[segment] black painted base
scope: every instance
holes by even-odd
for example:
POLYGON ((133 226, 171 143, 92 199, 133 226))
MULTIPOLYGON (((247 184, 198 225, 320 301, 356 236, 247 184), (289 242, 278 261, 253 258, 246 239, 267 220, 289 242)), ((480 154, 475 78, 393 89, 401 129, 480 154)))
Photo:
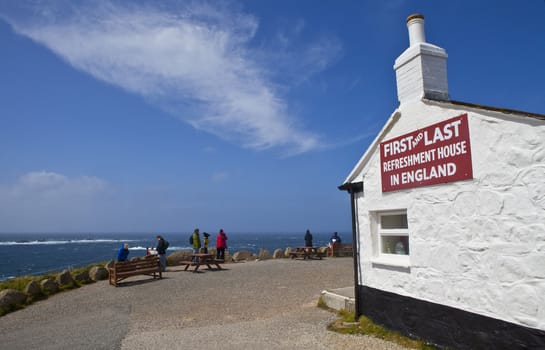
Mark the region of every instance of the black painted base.
POLYGON ((392 293, 364 286, 358 286, 359 306, 359 314, 364 315, 391 330, 397 331, 407 336, 419 338, 442 347, 453 349, 545 349, 545 331, 526 327, 500 320, 450 307, 392 293))

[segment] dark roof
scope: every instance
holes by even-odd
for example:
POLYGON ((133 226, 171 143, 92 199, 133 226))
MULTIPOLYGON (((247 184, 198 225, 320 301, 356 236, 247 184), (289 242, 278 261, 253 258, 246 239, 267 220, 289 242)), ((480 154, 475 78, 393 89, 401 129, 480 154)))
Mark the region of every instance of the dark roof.
POLYGON ((459 101, 454 101, 450 100, 446 101, 442 100, 438 100, 427 98, 430 100, 441 103, 447 103, 479 109, 499 112, 507 114, 512 114, 532 118, 540 120, 545 120, 545 114, 541 114, 510 109, 506 108, 494 107, 471 103, 459 101))
POLYGON ((338 189, 342 191, 346 191, 350 193, 358 193, 363 191, 363 182, 356 182, 354 183, 345 183, 342 185, 338 186, 338 189))

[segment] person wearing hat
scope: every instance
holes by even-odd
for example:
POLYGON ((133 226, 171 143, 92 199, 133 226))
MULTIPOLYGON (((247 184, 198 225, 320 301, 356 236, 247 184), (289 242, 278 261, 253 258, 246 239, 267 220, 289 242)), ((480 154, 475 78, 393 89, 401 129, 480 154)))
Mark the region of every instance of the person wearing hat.
POLYGON ((202 252, 206 254, 208 253, 208 249, 209 239, 210 234, 206 233, 208 232, 203 232, 203 245, 202 252))

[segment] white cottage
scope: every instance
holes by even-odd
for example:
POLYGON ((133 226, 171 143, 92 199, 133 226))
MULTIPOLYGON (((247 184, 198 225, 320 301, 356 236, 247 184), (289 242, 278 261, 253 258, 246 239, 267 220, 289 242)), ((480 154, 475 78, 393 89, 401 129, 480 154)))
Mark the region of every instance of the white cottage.
POLYGON ((395 62, 399 105, 339 189, 349 191, 351 197, 355 252, 356 312, 390 328, 450 348, 508 349, 545 348, 545 115, 453 101, 449 100, 445 50, 425 41, 423 15, 412 15, 407 20, 410 46, 395 62))

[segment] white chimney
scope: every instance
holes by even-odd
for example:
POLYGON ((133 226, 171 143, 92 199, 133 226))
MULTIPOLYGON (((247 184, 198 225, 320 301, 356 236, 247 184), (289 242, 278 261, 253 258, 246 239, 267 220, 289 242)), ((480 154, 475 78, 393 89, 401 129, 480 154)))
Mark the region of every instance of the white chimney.
POLYGON ((407 24, 409 35, 410 46, 396 60, 394 66, 396 74, 398 99, 401 105, 407 102, 420 100, 423 98, 438 100, 449 100, 446 64, 447 55, 445 50, 441 48, 426 42, 424 27, 424 17, 418 13, 407 17, 407 24))

